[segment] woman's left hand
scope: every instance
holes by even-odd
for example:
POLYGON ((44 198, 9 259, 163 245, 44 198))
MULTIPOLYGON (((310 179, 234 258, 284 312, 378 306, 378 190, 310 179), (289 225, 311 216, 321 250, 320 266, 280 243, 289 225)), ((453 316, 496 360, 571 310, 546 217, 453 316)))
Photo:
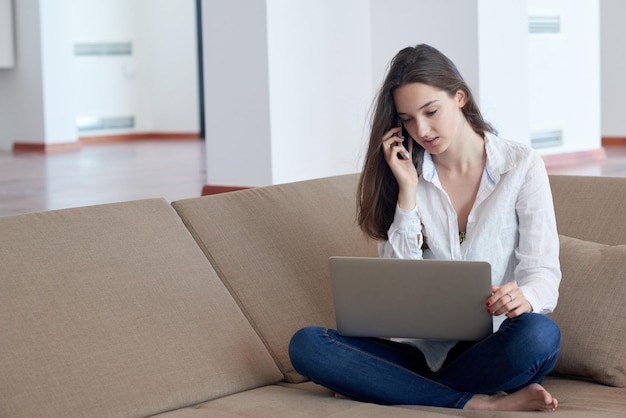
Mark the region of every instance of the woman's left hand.
POLYGON ((492 286, 492 294, 488 299, 486 303, 488 313, 495 315, 500 315, 505 314, 509 318, 513 318, 519 316, 524 313, 532 312, 532 307, 521 290, 515 282, 508 282, 501 286, 492 286))

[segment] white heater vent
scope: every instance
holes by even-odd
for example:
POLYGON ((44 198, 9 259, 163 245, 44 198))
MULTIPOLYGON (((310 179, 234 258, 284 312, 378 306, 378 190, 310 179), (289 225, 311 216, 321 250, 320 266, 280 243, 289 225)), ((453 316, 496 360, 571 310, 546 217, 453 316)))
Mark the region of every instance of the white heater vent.
POLYGON ((132 42, 99 42, 97 43, 78 43, 74 44, 74 56, 109 56, 132 55, 132 42))
POLYGON ((540 130, 531 132, 531 146, 536 149, 545 148, 558 147, 563 144, 563 131, 560 129, 554 129, 550 130, 540 130))
POLYGON ((561 16, 558 14, 552 14, 550 15, 532 15, 528 17, 528 28, 529 34, 561 34, 561 16))
POLYGON ((87 131, 121 129, 125 129, 134 128, 135 124, 134 116, 122 116, 118 117, 80 117, 76 119, 77 130, 81 132, 87 131))

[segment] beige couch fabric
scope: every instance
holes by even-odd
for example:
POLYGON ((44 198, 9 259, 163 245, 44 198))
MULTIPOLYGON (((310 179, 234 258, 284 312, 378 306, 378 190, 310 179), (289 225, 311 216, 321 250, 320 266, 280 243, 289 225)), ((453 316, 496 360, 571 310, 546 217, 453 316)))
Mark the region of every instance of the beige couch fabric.
POLYGON ((164 200, 149 200, 0 218, 0 417, 36 417, 145 416, 190 405, 281 380, 282 376, 260 340, 228 293, 174 210, 164 200))
MULTIPOLYGON (((201 404, 191 408, 186 408, 159 415, 158 418, 216 418, 255 417, 261 418, 322 417, 408 417, 431 418, 458 417, 481 418, 506 418, 543 415, 535 412, 472 411, 444 408, 413 406, 384 406, 334 398, 332 392, 311 382, 304 383, 273 385, 233 395, 201 404)), ((560 405, 556 412, 548 414, 551 418, 623 418, 623 413, 626 403, 623 390, 576 380, 548 377, 543 384, 560 400, 560 405)))
POLYGON ((626 185, 623 178, 576 176, 554 176, 550 178, 557 222, 558 232, 563 235, 589 241, 613 245, 626 244, 626 229, 622 217, 626 203, 626 185))
POLYGON ((327 390, 317 390, 305 383, 291 388, 273 385, 245 392, 219 399, 199 405, 193 408, 182 409, 158 416, 158 418, 230 418, 241 417, 270 418, 317 417, 374 418, 388 417, 409 418, 444 418, 450 416, 444 408, 437 411, 417 411, 401 407, 371 404, 342 399, 336 399, 327 390), (305 385, 302 389, 297 386, 305 385))
POLYGON ((560 235, 560 255, 562 274, 562 279, 559 303, 552 316, 559 326, 562 334, 561 351, 554 372, 589 378, 603 384, 621 387, 626 386, 626 285, 626 245, 609 246, 560 235))
POLYGON ((376 255, 375 243, 365 238, 355 223, 355 194, 356 176, 349 175, 334 178, 287 184, 174 202, 174 206, 211 261, 214 267, 276 359, 287 380, 300 382, 303 378, 293 370, 287 351, 290 338, 297 329, 308 325, 335 326, 328 270, 328 257, 335 255, 376 255))

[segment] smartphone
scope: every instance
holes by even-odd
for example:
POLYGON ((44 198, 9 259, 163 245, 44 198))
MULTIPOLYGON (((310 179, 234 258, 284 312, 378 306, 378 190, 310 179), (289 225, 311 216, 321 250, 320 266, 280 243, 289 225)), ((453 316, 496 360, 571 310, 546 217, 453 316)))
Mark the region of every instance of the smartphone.
POLYGON ((409 145, 410 137, 403 124, 401 119, 399 117, 397 118, 396 119, 396 126, 400 126, 401 127, 401 131, 397 134, 398 137, 402 139, 402 145, 406 151, 405 155, 399 152, 397 155, 400 159, 410 159, 409 149, 409 145))

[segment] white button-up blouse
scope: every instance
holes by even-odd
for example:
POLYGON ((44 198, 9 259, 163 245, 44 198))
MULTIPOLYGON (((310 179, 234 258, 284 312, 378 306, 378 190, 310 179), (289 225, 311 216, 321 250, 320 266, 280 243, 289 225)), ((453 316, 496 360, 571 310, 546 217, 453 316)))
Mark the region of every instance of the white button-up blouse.
MULTIPOLYGON (((417 206, 409 211, 396 207, 394 220, 388 232, 388 240, 379 242, 378 247, 380 257, 394 258, 470 260, 490 262, 492 272, 492 284, 498 286, 511 281, 516 282, 536 313, 551 313, 557 304, 560 279, 559 242, 551 192, 545 165, 537 152, 524 145, 486 133, 485 137, 486 163, 475 202, 469 214, 464 242, 460 244, 457 216, 449 197, 441 185, 431 155, 424 151, 422 172, 417 190, 417 206), (425 239, 428 249, 421 249, 425 239)), ((396 339, 417 346, 423 352, 431 369, 438 370, 445 360, 447 353, 457 341, 432 341, 409 339, 396 339)), ((494 331, 507 318, 503 315, 494 317, 494 331)), ((442 307, 443 315, 447 307, 442 307)))

